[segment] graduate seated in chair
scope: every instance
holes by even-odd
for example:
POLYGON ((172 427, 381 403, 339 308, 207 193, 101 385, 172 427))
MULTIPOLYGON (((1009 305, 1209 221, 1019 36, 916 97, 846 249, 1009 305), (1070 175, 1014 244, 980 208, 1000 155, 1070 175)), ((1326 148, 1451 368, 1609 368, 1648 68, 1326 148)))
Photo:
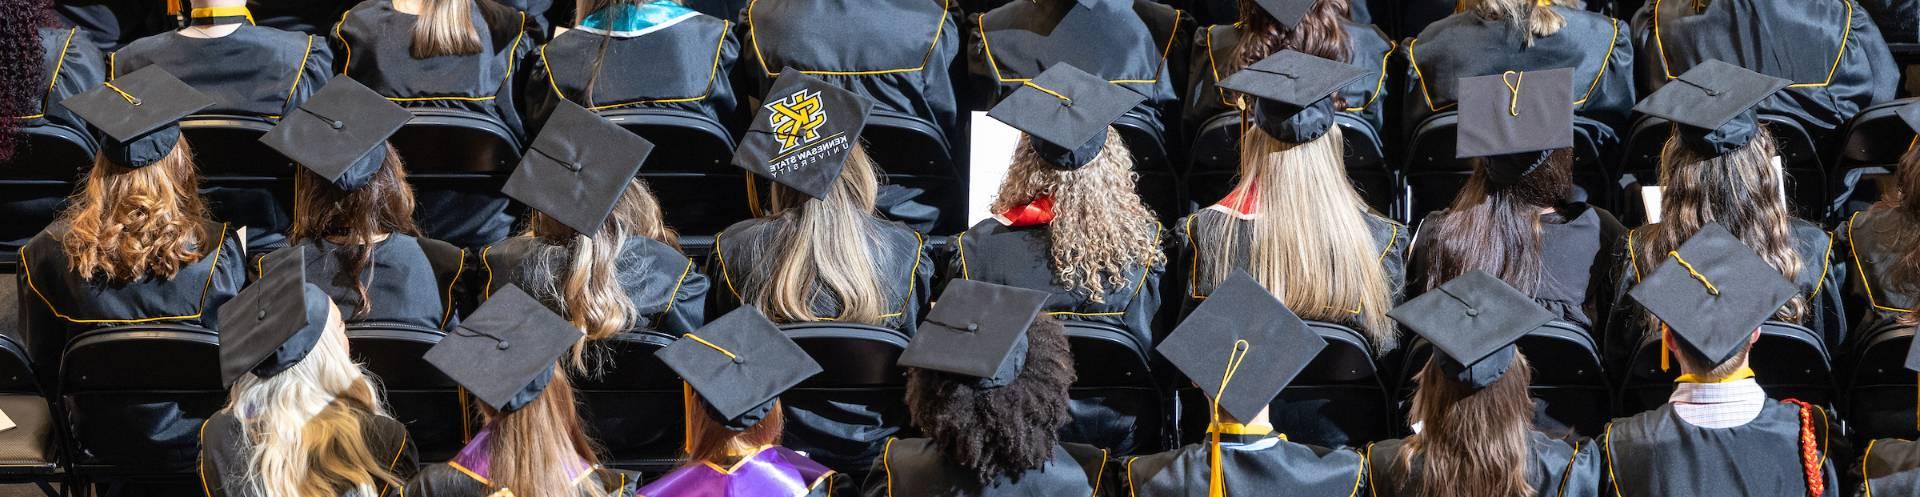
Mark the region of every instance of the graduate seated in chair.
POLYGON ((537 50, 524 92, 529 134, 537 134, 560 102, 570 101, 595 111, 642 108, 655 108, 697 114, 734 131, 744 115, 738 115, 737 98, 729 77, 740 52, 740 42, 733 36, 733 22, 699 13, 673 0, 575 0, 576 25, 537 50))
POLYGON ((137 39, 110 55, 108 81, 112 81, 150 66, 158 66, 213 98, 214 105, 195 113, 251 116, 275 119, 295 113, 294 109, 324 85, 332 74, 333 55, 324 39, 317 36, 255 25, 245 0, 192 0, 189 27, 137 39))
MULTIPOLYGON (((494 287, 481 289, 483 298, 506 284, 518 285, 585 330, 588 343, 625 332, 652 331, 678 336, 704 324, 708 280, 679 249, 677 233, 664 223, 658 199, 636 174, 655 145, 578 105, 561 101, 550 122, 502 189, 508 196, 534 209, 525 232, 482 249, 484 279, 494 287)), ((582 361, 591 355, 576 347, 569 362, 574 368, 596 369, 582 361)))
POLYGON ((906 396, 914 424, 928 438, 890 439, 866 482, 864 495, 871 497, 944 495, 982 497, 1046 495, 1098 495, 1107 451, 1090 446, 1058 443, 1057 430, 1069 421, 1068 390, 1075 378, 1070 348, 1060 323, 1042 313, 1048 293, 971 281, 956 281, 942 293, 940 303, 898 362, 910 368, 906 396))
POLYGON ((1186 59, 1197 21, 1185 13, 1163 3, 1144 0, 1041 0, 1008 2, 970 19, 967 55, 976 108, 988 108, 1056 64, 1066 63, 1147 97, 1134 105, 1131 118, 1171 144, 1179 138, 1180 86, 1185 84, 1186 59))
POLYGON ((1374 212, 1351 184, 1343 163, 1341 129, 1333 123, 1333 93, 1366 75, 1361 68, 1290 50, 1277 53, 1222 81, 1221 87, 1248 95, 1250 122, 1242 140, 1239 184, 1219 203, 1183 219, 1173 227, 1182 255, 1175 259, 1173 280, 1186 286, 1188 294, 1178 296, 1185 310, 1204 300, 1219 283, 1238 269, 1247 271, 1302 318, 1350 326, 1365 335, 1378 356, 1398 348, 1397 330, 1386 314, 1400 298, 1409 234, 1405 227, 1374 212))
POLYGON ((347 12, 333 30, 332 41, 341 58, 340 72, 353 77, 377 92, 408 107, 452 108, 477 112, 495 118, 513 134, 517 142, 524 143, 524 127, 514 100, 513 74, 520 63, 531 53, 536 43, 528 38, 528 15, 490 0, 376 0, 360 3, 347 12))
POLYGON ((1397 43, 1378 27, 1354 19, 1349 15, 1365 7, 1365 0, 1237 0, 1238 23, 1206 26, 1196 34, 1186 89, 1183 116, 1186 134, 1194 134, 1210 118, 1239 108, 1233 95, 1218 88, 1219 81, 1282 50, 1292 50, 1364 68, 1369 74, 1340 89, 1335 106, 1336 110, 1359 116, 1378 130, 1384 130, 1387 86, 1385 82, 1386 65, 1397 43))
POLYGON ((1668 258, 1670 252, 1708 223, 1721 223, 1800 290, 1771 319, 1802 325, 1824 338, 1830 351, 1846 342, 1845 318, 1838 287, 1843 277, 1830 263, 1832 245, 1829 233, 1818 224, 1795 217, 1783 193, 1786 178, 1777 164, 1775 141, 1756 116, 1755 106, 1791 83, 1786 80, 1770 77, 1717 61, 1707 61, 1680 77, 1677 83, 1659 89, 1636 106, 1637 111, 1676 122, 1660 157, 1659 185, 1662 189, 1659 222, 1630 229, 1623 247, 1615 250, 1615 294, 1612 316, 1605 320, 1608 331, 1602 342, 1611 367, 1623 368, 1633 350, 1659 336, 1642 309, 1622 295, 1668 258))
POLYGON ((452 460, 425 468, 404 487, 403 494, 425 497, 488 497, 504 495, 539 496, 625 497, 632 495, 638 482, 637 474, 600 467, 577 410, 574 392, 560 361, 583 336, 583 331, 518 288, 510 286, 500 290, 424 355, 426 360, 455 381, 472 397, 484 423, 452 460))
MULTIPOLYGON (((1920 442, 1890 438, 1875 439, 1867 445, 1859 462, 1850 476, 1863 483, 1855 494, 1863 497, 1871 497, 1877 493, 1882 496, 1905 496, 1920 495, 1920 442)), ((1920 341, 1913 341, 1907 353, 1904 366, 1909 370, 1920 372, 1920 341)))
MULTIPOLYGON (((100 85, 105 78, 105 57, 97 46, 89 42, 87 33, 79 27, 62 27, 50 7, 51 0, 29 0, 19 14, 25 18, 10 20, 5 29, 13 31, 0 36, 9 37, 8 44, 20 43, 19 48, 26 49, 37 39, 40 57, 37 71, 21 71, 4 79, 7 90, 6 97, 0 99, 0 112, 12 111, 0 126, 0 131, 10 134, 14 128, 52 124, 83 132, 87 129, 83 120, 59 103, 67 98, 100 85)), ((20 144, 0 140, 0 161, 10 156, 9 145, 16 151, 20 144)))
POLYGON ((1579 7, 1579 0, 1462 0, 1459 11, 1425 27, 1407 44, 1409 92, 1404 101, 1401 127, 1409 134, 1425 119, 1459 104, 1465 90, 1455 83, 1472 77, 1502 74, 1507 71, 1536 72, 1557 69, 1571 69, 1574 90, 1561 105, 1571 105, 1576 115, 1599 122, 1585 130, 1602 146, 1620 143, 1627 130, 1636 95, 1633 77, 1634 53, 1626 23, 1579 7))
MULTIPOLYGON (((294 176, 293 222, 288 244, 309 250, 276 252, 265 257, 273 260, 300 252, 313 259, 307 262, 308 280, 323 289, 341 307, 346 322, 402 324, 428 329, 443 329, 458 318, 458 283, 464 267, 465 251, 450 244, 421 236, 414 223, 414 197, 401 160, 385 139, 409 120, 412 114, 344 75, 330 82, 294 114, 284 119, 261 140, 303 166, 294 176)), ((255 264, 263 272, 268 264, 255 264)))
POLYGON ((687 458, 681 467, 640 489, 639 495, 651 497, 694 497, 829 496, 846 478, 799 453, 779 445, 786 419, 778 395, 823 370, 819 364, 756 309, 743 306, 656 354, 689 385, 685 403, 687 458))
POLYGON ((1559 440, 1532 428, 1533 407, 1528 388, 1533 368, 1512 343, 1556 316, 1534 304, 1528 296, 1488 273, 1476 270, 1449 281, 1393 310, 1392 315, 1408 328, 1433 342, 1435 353, 1417 374, 1418 389, 1412 398, 1415 434, 1402 440, 1384 441, 1368 446, 1369 495, 1436 497, 1522 497, 1538 495, 1599 496, 1601 459, 1592 442, 1559 440))
MULTIPOLYGON (((1854 213, 1835 233, 1838 240, 1834 249, 1843 262, 1852 261, 1846 284, 1847 298, 1851 304, 1862 308, 1862 312, 1849 316, 1854 318, 1852 340, 1857 341, 1870 338, 1859 334, 1887 328, 1920 324, 1920 316, 1912 311, 1919 305, 1920 286, 1920 237, 1915 237, 1912 229, 1920 220, 1920 147, 1910 146, 1900 158, 1893 175, 1893 191, 1884 193, 1882 199, 1867 210, 1854 213)), ((1920 130, 1920 104, 1907 104, 1898 111, 1899 116, 1911 129, 1920 130)))
POLYGON ((932 267, 922 234, 898 222, 883 220, 876 212, 877 168, 857 140, 873 105, 870 100, 809 75, 789 71, 773 85, 773 96, 755 118, 736 152, 733 164, 772 182, 762 217, 736 223, 714 237, 714 254, 708 265, 709 278, 728 291, 715 291, 709 300, 708 315, 720 315, 744 304, 756 307, 778 324, 825 321, 881 326, 912 336, 929 302, 932 267), (785 117, 814 105, 818 119, 785 117))
POLYGON ((1664 353, 1672 355, 1681 373, 1668 403, 1649 411, 1612 422, 1600 441, 1612 487, 1620 495, 1675 495, 1830 496, 1840 493, 1832 461, 1828 461, 1828 438, 1837 434, 1825 409, 1794 400, 1774 400, 1758 385, 1749 366, 1750 351, 1760 334, 1759 326, 1796 295, 1796 287, 1770 268, 1767 262, 1720 224, 1709 224, 1674 250, 1629 295, 1659 319, 1664 353))
POLYGON ((742 58, 737 70, 742 92, 771 100, 785 97, 768 91, 790 68, 874 100, 877 110, 918 118, 934 126, 957 152, 967 140, 953 73, 965 40, 972 35, 957 17, 962 0, 832 0, 806 1, 736 2, 747 7, 739 10, 742 58))
POLYGON ((1229 497, 1269 495, 1280 488, 1306 495, 1358 495, 1365 467, 1359 454, 1347 449, 1330 449, 1291 442, 1269 423, 1269 403, 1326 346, 1326 342, 1246 273, 1236 273, 1159 346, 1158 351, 1201 388, 1212 402, 1208 441, 1163 453, 1126 459, 1120 469, 1125 495, 1149 497, 1202 495, 1229 497))
POLYGON ((201 444, 199 475, 209 497, 295 497, 303 495, 373 496, 396 495, 402 482, 416 471, 417 457, 404 425, 387 415, 377 386, 349 355, 342 310, 334 304, 323 290, 307 281, 303 245, 285 249, 289 256, 274 259, 272 273, 220 308, 219 315, 229 335, 220 348, 222 377, 231 389, 230 405, 213 415, 200 430, 201 444))

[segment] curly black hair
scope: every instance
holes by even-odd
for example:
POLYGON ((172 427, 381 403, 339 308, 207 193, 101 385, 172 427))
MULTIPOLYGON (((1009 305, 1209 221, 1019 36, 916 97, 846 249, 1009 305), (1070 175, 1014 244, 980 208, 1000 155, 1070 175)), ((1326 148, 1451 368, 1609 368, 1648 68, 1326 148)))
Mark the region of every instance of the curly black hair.
POLYGON ((21 120, 14 118, 37 113, 39 97, 45 91, 41 87, 45 69, 42 64, 43 54, 39 32, 39 28, 53 25, 52 14, 47 0, 16 0, 0 2, 0 69, 0 113, 0 161, 12 158, 17 146, 17 130, 21 120))
POLYGON ((1063 326, 1053 318, 1042 316, 1028 330, 1029 347, 1024 368, 1009 386, 984 390, 974 386, 974 379, 935 371, 914 369, 910 372, 905 392, 913 423, 925 433, 948 461, 973 472, 982 485, 1002 477, 1016 479, 1026 471, 1039 467, 1050 458, 1058 440, 1057 430, 1069 421, 1068 388, 1076 379, 1070 350, 1063 326))

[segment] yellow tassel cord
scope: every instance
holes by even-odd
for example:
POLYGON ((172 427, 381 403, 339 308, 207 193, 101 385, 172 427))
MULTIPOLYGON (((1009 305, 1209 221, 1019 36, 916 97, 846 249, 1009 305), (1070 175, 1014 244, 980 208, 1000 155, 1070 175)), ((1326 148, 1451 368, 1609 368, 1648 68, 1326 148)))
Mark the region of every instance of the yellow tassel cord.
POLYGON ((178 16, 183 11, 182 4, 182 0, 166 0, 166 13, 171 16, 178 16))
MULTIPOLYGON (((690 420, 696 413, 695 393, 688 382, 683 381, 683 407, 684 419, 690 420)), ((731 351, 692 333, 684 334, 684 338, 689 339, 713 349, 735 361, 740 361, 740 357, 731 351)), ((691 455, 691 446, 693 435, 691 431, 691 423, 683 423, 683 453, 691 455)))
POLYGON ((1517 104, 1519 95, 1524 77, 1524 73, 1516 71, 1506 71, 1502 76, 1503 84, 1511 91, 1509 110, 1510 116, 1518 117, 1517 104), (1508 80, 1508 76, 1514 76, 1513 80, 1508 80))
POLYGON ((1666 324, 1662 323, 1661 338, 1662 346, 1660 360, 1660 367, 1662 372, 1670 371, 1671 367, 1670 362, 1671 349, 1672 345, 1671 340, 1671 330, 1666 324))
POLYGON ((1063 101, 1063 105, 1071 107, 1073 100, 1069 97, 1056 91, 1037 84, 1030 80, 1023 82, 1023 86, 1033 88, 1039 91, 1055 97, 1063 101))
POLYGON ((112 82, 103 83, 104 87, 105 87, 119 95, 130 104, 134 106, 138 106, 142 105, 142 101, 138 98, 116 86, 112 82))
POLYGON ((1682 374, 1674 381, 1677 383, 1728 383, 1753 378, 1755 377, 1755 372, 1749 368, 1741 368, 1729 376, 1713 381, 1707 381, 1695 374, 1682 374))
MULTIPOLYGON (((1244 339, 1236 341, 1228 359, 1221 383, 1212 400, 1210 412, 1210 427, 1220 427, 1219 414, 1219 406, 1221 397, 1251 348, 1250 342, 1244 339)), ((1222 453, 1220 438, 1220 430, 1213 430, 1210 434, 1210 456, 1209 497, 1224 497, 1225 493, 1224 486, 1223 469, 1221 465, 1222 453)))
MULTIPOLYGON (((1721 293, 1712 282, 1679 254, 1676 249, 1668 252, 1668 256, 1685 269, 1690 276, 1702 283, 1710 295, 1717 296, 1721 293)), ((1670 371, 1671 328, 1662 322, 1662 338, 1661 367, 1662 371, 1670 371)))
POLYGON ((759 217, 767 215, 761 209, 755 176, 749 172, 743 175, 747 194, 747 199, 750 215, 755 217, 759 217))

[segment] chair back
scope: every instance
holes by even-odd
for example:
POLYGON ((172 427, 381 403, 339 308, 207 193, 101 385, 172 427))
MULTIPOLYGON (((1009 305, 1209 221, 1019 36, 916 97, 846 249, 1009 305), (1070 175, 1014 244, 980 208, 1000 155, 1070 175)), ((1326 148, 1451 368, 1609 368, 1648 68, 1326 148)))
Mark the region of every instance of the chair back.
MULTIPOLYGON (((704 116, 678 110, 655 108, 605 110, 601 116, 657 145, 638 174, 659 201, 668 225, 684 236, 711 237, 734 223, 751 217, 744 179, 745 171, 731 165, 735 142, 724 126, 704 116)), ((704 251, 704 246, 691 248, 704 251)))
POLYGON ((1151 367, 1149 349, 1134 336, 1116 327, 1083 321, 1062 320, 1071 349, 1077 378, 1070 390, 1070 409, 1074 420, 1061 429, 1061 441, 1083 443, 1108 449, 1113 455, 1147 454, 1161 451, 1172 446, 1169 399, 1163 394, 1151 367))
POLYGON ((102 329, 79 334, 64 350, 59 389, 71 436, 72 467, 80 474, 92 476, 175 475, 193 471, 199 452, 199 431, 206 419, 226 404, 227 393, 219 371, 219 337, 215 332, 191 326, 142 324, 102 329))
POLYGON ((667 472, 677 464, 684 440, 683 386, 677 375, 654 354, 674 342, 674 337, 661 333, 648 331, 618 334, 591 344, 599 369, 594 375, 575 375, 574 385, 582 405, 581 413, 589 429, 589 434, 604 450, 603 464, 619 468, 647 472, 667 472))
POLYGON ((879 456, 888 437, 909 436, 911 423, 905 402, 905 369, 896 364, 909 339, 898 331, 874 326, 821 322, 782 325, 782 330, 823 367, 823 372, 803 382, 782 396, 787 422, 783 445, 808 454, 812 459, 839 471, 855 474, 870 469, 872 461, 879 456))
POLYGON ((449 459, 464 446, 467 436, 478 429, 476 416, 469 411, 457 384, 424 359, 424 354, 446 335, 442 331, 409 325, 382 323, 357 323, 349 325, 347 331, 351 353, 383 386, 391 415, 406 425, 423 461, 437 461, 449 459))
POLYGON ((404 161, 416 199, 416 222, 426 236, 465 247, 483 246, 504 239, 509 233, 519 212, 501 191, 506 179, 521 158, 521 145, 511 132, 497 120, 478 112, 440 108, 410 108, 414 118, 388 139, 404 161))
POLYGON ((918 200, 940 210, 932 233, 954 233, 966 229, 967 185, 964 166, 955 161, 951 144, 934 124, 913 116, 877 109, 869 117, 861 138, 885 183, 920 189, 926 193, 918 200))
POLYGON ((264 117, 231 115, 195 115, 180 120, 181 133, 193 148, 194 160, 200 174, 201 190, 215 219, 248 228, 247 248, 255 250, 270 250, 284 246, 292 222, 293 180, 297 167, 293 161, 259 140, 274 127, 275 121, 264 117))

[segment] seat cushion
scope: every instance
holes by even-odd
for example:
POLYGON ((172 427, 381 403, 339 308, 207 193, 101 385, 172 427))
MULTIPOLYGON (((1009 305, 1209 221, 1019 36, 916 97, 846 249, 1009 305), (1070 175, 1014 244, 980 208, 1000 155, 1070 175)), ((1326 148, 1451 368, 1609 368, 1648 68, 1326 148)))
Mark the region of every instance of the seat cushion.
POLYGON ((50 441, 53 423, 48 404, 43 398, 32 395, 11 395, 0 395, 0 412, 4 412, 16 425, 12 430, 0 431, 0 468, 11 466, 35 466, 52 464, 50 441))

